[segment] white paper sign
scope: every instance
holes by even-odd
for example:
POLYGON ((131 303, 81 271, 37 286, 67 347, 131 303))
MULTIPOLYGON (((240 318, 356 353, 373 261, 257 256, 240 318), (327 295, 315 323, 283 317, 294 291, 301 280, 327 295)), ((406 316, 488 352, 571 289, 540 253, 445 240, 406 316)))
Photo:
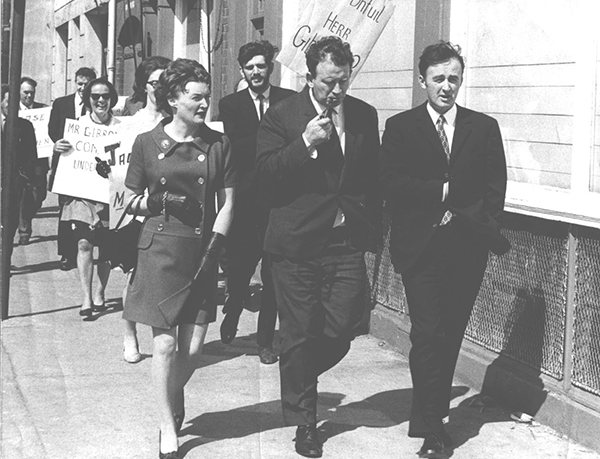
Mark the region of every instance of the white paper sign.
POLYGON ((336 35, 350 44, 354 58, 351 80, 357 75, 394 11, 394 4, 392 0, 348 0, 322 1, 311 0, 307 6, 289 41, 283 47, 276 60, 300 75, 305 76, 307 72, 305 53, 313 42, 324 36, 336 35))
MULTIPOLYGON (((109 225, 111 229, 115 227, 118 222, 128 203, 125 200, 126 188, 124 184, 131 157, 132 146, 134 141, 138 134, 135 130, 124 129, 121 133, 119 145, 116 149, 111 148, 107 155, 110 156, 102 158, 108 161, 111 167, 111 171, 109 177, 109 225)), ((123 221, 122 226, 126 224, 131 218, 126 217, 123 221)))
POLYGON ((63 138, 69 141, 74 148, 71 152, 61 155, 56 172, 52 192, 61 194, 105 203, 109 203, 109 181, 98 175, 95 169, 97 156, 102 159, 107 157, 105 150, 107 143, 117 142, 119 133, 118 125, 114 126, 101 126, 67 119, 63 138))
POLYGON ((20 110, 18 116, 31 122, 35 130, 35 134, 37 142, 37 154, 38 158, 47 158, 52 156, 53 143, 48 134, 48 123, 51 111, 51 107, 43 107, 43 108, 20 110))

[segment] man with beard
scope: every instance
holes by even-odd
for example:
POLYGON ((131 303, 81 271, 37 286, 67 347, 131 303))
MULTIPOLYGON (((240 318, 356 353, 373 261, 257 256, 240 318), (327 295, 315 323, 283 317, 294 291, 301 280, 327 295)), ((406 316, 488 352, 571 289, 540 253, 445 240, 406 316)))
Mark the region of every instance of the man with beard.
MULTIPOLYGON (((96 73, 92 69, 85 67, 80 67, 75 74, 75 81, 77 89, 75 93, 62 97, 56 99, 53 103, 48 126, 48 133, 54 143, 63 138, 65 123, 66 119, 78 119, 86 113, 81 96, 88 82, 96 79, 96 73)), ((60 261, 60 268, 63 270, 69 270, 76 267, 77 245, 76 241, 72 238, 70 222, 62 222, 59 217, 58 236, 58 254, 62 257, 60 261)), ((50 180, 50 190, 52 187, 53 179, 60 156, 55 154, 52 159, 52 170, 50 180)), ((59 195, 59 206, 61 210, 68 196, 59 195)))
POLYGON ((262 250, 269 207, 269 194, 255 179, 256 136, 260 121, 267 109, 296 92, 269 84, 274 67, 273 58, 277 48, 267 41, 258 41, 245 44, 239 50, 238 59, 241 73, 249 87, 224 97, 219 104, 219 118, 224 124, 224 129, 231 142, 233 159, 239 175, 233 221, 226 247, 227 299, 224 308, 226 315, 221 326, 221 338, 224 344, 230 343, 235 337, 239 320, 244 304, 250 297, 249 284, 258 262, 262 257, 261 276, 263 285, 257 332, 257 342, 260 361, 264 364, 272 364, 278 361, 272 347, 277 311, 268 258, 262 250))

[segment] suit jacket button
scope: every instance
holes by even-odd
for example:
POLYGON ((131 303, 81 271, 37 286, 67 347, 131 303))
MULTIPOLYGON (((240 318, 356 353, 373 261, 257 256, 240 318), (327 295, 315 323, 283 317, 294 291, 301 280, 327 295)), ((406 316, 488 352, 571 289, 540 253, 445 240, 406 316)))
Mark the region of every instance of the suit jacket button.
POLYGON ((160 183, 163 185, 165 185, 167 181, 165 177, 161 177, 160 179, 160 183))
POLYGON ((449 178, 449 174, 447 173, 445 173, 444 176, 447 180, 449 178))
POLYGON ((195 234, 200 235, 202 232, 201 228, 197 227, 199 228, 195 228, 195 234))
POLYGON ((205 184, 204 183, 204 179, 205 178, 202 177, 198 178, 198 183, 201 185, 205 184))
POLYGON ((435 228, 439 226, 439 224, 437 223, 435 223, 431 226, 435 228))
POLYGON ((159 224, 158 225, 157 230, 159 231, 163 231, 164 227, 165 226, 161 223, 159 224))

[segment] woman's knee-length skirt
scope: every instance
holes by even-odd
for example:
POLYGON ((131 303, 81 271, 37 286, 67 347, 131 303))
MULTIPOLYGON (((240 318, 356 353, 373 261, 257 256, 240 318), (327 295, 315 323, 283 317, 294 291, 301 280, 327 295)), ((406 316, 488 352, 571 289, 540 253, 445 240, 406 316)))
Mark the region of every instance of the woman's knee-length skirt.
POLYGON ((127 292, 123 318, 163 329, 169 329, 182 323, 206 323, 216 321, 217 265, 209 279, 202 283, 204 287, 192 297, 188 294, 191 282, 198 269, 203 247, 203 236, 201 228, 192 228, 183 224, 171 217, 158 216, 147 219, 142 228, 138 244, 138 261, 127 292))

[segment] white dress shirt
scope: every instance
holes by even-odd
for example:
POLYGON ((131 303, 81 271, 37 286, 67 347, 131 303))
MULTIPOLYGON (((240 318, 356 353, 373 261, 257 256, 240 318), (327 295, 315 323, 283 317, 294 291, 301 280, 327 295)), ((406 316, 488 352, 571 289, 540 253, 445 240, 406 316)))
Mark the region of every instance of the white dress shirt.
MULTIPOLYGON (((251 97, 254 103, 258 119, 261 120, 260 111, 260 101, 258 98, 259 94, 248 88, 251 97)), ((270 105, 269 101, 270 97, 270 93, 271 85, 261 94, 264 96, 263 103, 263 117, 270 105)))

